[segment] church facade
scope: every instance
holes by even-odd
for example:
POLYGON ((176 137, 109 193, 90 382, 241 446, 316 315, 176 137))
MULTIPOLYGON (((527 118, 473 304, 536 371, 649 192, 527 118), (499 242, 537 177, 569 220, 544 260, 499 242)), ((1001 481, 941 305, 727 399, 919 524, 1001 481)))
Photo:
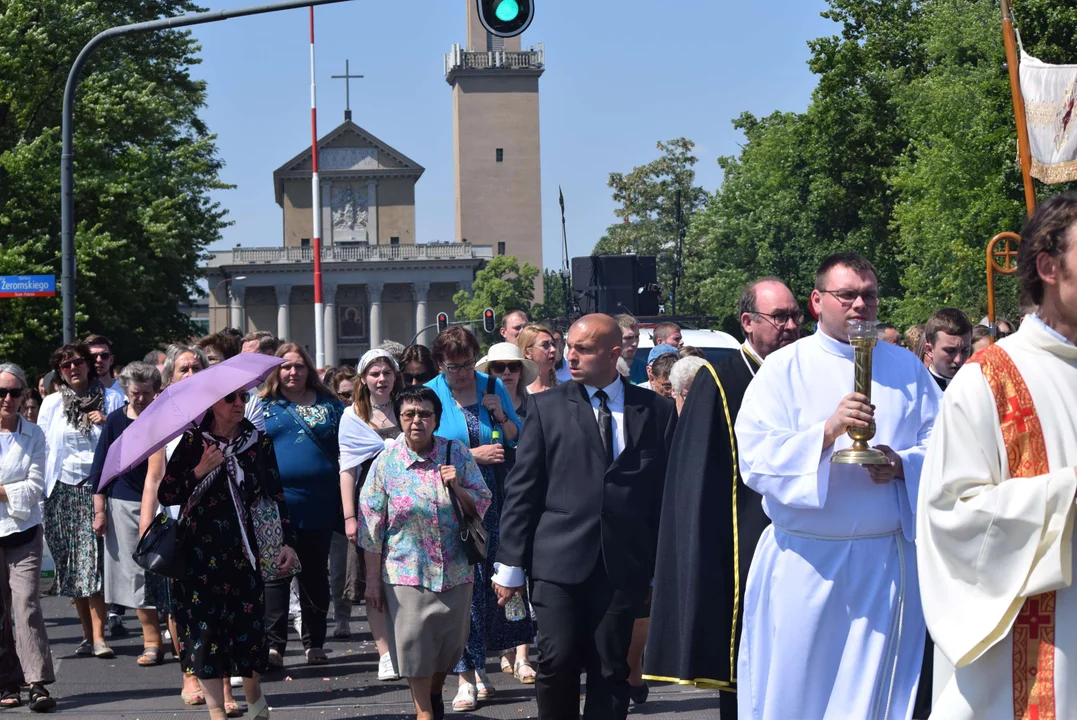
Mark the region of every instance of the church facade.
MULTIPOLYGON (((519 37, 503 41, 485 33, 469 0, 467 51, 457 44, 445 58, 446 79, 453 91, 456 210, 456 242, 419 243, 415 219, 415 187, 425 168, 349 119, 318 140, 322 241, 322 261, 326 364, 354 363, 362 353, 386 340, 431 344, 434 332, 426 329, 440 312, 454 313, 453 295, 461 289, 470 290, 477 271, 496 254, 509 254, 542 268, 538 119, 538 79, 545 67, 542 48, 522 51, 519 37)), ((205 267, 209 289, 208 324, 212 333, 231 326, 246 332, 265 330, 314 350, 312 151, 309 147, 282 164, 273 174, 275 200, 282 210, 282 243, 271 247, 240 247, 212 253, 205 267)))

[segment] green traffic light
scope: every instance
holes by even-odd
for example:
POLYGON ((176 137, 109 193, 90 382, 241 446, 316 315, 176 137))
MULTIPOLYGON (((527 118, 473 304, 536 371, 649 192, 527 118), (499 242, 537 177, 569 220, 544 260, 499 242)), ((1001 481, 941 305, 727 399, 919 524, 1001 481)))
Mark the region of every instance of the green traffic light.
POLYGON ((515 20, 518 16, 520 12, 520 8, 517 0, 502 0, 498 5, 495 11, 496 17, 503 22, 509 22, 515 20))

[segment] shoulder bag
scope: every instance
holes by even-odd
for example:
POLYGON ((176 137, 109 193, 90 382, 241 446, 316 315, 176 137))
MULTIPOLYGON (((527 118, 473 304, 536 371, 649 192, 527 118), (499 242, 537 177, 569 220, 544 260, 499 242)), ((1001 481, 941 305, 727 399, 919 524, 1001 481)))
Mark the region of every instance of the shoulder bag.
POLYGON ((137 565, 144 569, 171 579, 182 579, 186 568, 186 559, 184 551, 185 538, 189 525, 189 514, 199 502, 212 483, 217 473, 212 473, 197 485, 184 507, 178 520, 174 520, 164 512, 159 513, 140 539, 132 556, 137 565))
MULTIPOLYGON (((469 564, 473 565, 485 562, 487 555, 487 532, 483 526, 481 518, 465 514, 453 488, 447 488, 453 510, 459 526, 459 538, 464 547, 469 564)), ((446 455, 446 465, 452 465, 452 441, 448 441, 446 455)))

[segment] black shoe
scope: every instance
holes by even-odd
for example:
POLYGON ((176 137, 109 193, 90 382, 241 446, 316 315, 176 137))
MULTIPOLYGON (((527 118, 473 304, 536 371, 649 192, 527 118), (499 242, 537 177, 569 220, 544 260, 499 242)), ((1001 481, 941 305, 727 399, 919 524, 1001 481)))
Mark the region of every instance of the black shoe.
POLYGON ((123 624, 123 619, 117 615, 108 615, 108 628, 110 637, 117 638, 127 637, 130 633, 123 624))
POLYGON ((632 702, 637 705, 642 705, 647 701, 649 694, 649 688, 645 681, 642 686, 629 685, 629 695, 632 702))
POLYGON ((56 700, 50 696, 47 690, 40 684, 33 684, 30 689, 28 705, 31 711, 41 713, 48 712, 56 708, 56 700))
POLYGON ((434 720, 443 720, 445 715, 445 709, 443 693, 432 694, 431 697, 433 716, 434 720))

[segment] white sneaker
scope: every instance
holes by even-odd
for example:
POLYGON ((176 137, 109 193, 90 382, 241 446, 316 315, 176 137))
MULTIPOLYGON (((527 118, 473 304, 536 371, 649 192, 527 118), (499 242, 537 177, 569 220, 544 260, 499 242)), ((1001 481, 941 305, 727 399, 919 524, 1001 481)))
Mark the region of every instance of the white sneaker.
POLYGON ((378 672, 378 681, 393 681, 401 679, 393 666, 390 654, 386 653, 380 657, 378 672))
POLYGON ((233 688, 239 688, 243 687, 243 676, 232 676, 230 680, 230 686, 233 688))

